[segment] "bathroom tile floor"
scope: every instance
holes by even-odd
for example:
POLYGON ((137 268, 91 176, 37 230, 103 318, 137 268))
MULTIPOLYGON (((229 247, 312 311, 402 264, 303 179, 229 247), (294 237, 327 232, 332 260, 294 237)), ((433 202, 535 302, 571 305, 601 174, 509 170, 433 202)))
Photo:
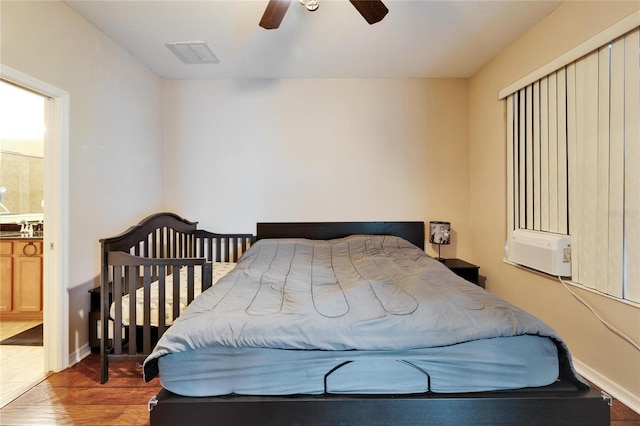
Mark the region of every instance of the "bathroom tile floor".
MULTIPOLYGON (((0 409, 30 389, 46 377, 44 370, 44 352, 42 346, 16 346, 0 345, 0 409)), ((41 323, 41 321, 10 321, 4 320, 0 322, 0 341, 20 333, 41 323)))

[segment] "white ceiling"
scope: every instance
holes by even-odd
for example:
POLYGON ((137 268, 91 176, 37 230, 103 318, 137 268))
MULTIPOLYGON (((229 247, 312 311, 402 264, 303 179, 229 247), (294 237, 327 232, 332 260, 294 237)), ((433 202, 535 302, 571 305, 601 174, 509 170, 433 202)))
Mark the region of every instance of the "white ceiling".
POLYGON ((500 51, 559 5, 562 1, 479 1, 383 0, 390 13, 380 22, 370 26, 347 0, 319 0, 319 10, 311 12, 294 0, 278 30, 266 30, 258 26, 268 0, 149 1, 121 1, 67 0, 66 4, 161 76, 170 79, 269 78, 464 78, 472 75, 500 51), (169 41, 206 41, 219 60, 219 64, 185 65, 164 45, 169 41))

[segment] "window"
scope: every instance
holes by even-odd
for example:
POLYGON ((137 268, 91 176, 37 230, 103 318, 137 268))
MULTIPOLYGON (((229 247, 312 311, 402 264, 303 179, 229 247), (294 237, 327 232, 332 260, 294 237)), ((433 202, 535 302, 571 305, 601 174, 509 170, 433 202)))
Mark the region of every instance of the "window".
POLYGON ((631 21, 633 25, 631 31, 627 22, 623 34, 603 43, 601 37, 599 47, 540 75, 514 89, 501 90, 501 98, 506 98, 507 110, 508 176, 508 230, 527 229, 572 235, 572 281, 622 299, 640 304, 640 35, 637 22, 631 21))

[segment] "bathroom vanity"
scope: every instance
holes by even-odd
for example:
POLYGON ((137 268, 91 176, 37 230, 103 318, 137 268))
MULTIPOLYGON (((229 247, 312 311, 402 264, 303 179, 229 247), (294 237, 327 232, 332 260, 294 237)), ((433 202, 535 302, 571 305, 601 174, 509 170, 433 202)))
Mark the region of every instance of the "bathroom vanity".
POLYGON ((42 320, 43 308, 43 237, 22 235, 14 233, 0 232, 0 319, 27 320, 42 320))

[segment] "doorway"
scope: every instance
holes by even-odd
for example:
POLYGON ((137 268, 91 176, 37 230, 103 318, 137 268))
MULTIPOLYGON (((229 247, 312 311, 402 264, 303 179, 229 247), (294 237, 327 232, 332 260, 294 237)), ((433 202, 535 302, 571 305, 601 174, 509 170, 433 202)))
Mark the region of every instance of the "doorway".
POLYGON ((44 120, 46 130, 44 140, 44 218, 45 230, 42 243, 43 264, 43 321, 44 325, 43 356, 43 372, 61 371, 70 365, 69 346, 69 303, 67 287, 69 273, 68 246, 68 184, 69 108, 69 93, 50 84, 4 65, 0 65, 0 79, 38 93, 49 99, 45 104, 44 120))
POLYGON ((44 156, 45 108, 48 98, 15 85, 0 80, 0 236, 2 272, 0 278, 0 368, 0 407, 10 402, 42 379, 44 374, 43 311, 43 272, 44 174, 44 156))

